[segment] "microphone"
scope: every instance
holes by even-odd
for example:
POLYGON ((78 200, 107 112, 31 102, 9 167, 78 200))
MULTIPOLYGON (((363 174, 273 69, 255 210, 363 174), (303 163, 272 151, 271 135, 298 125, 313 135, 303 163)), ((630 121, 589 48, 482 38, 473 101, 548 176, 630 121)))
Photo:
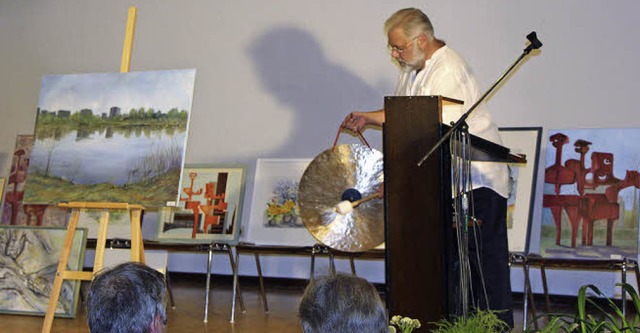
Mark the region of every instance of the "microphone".
POLYGON ((526 38, 530 41, 530 45, 526 47, 524 51, 527 55, 531 50, 538 49, 543 45, 538 39, 535 31, 533 31, 527 35, 526 38))

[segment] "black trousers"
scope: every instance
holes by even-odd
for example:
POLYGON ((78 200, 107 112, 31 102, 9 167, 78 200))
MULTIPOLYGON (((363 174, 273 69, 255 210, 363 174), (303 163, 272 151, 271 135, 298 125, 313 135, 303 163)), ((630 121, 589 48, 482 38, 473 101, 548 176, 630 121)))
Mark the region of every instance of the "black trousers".
MULTIPOLYGON (((498 317, 512 327, 514 326, 510 278, 509 255, 506 222, 507 199, 503 198, 494 191, 483 187, 472 191, 475 217, 481 221, 481 227, 469 228, 468 239, 472 289, 471 294, 472 300, 471 305, 486 311, 488 298, 489 309, 499 311, 498 317), (484 287, 486 291, 486 299, 483 287, 482 277, 484 280, 484 287)), ((455 259, 457 261, 457 255, 453 255, 455 259)), ((457 262, 453 266, 458 267, 457 262)), ((454 274, 458 274, 454 268, 454 274)))

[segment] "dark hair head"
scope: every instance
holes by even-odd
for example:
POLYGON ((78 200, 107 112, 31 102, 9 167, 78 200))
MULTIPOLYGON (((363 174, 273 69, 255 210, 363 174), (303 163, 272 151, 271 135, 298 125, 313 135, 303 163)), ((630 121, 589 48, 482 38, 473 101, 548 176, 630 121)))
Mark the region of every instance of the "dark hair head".
POLYGON ((127 262, 114 267, 100 271, 91 283, 87 299, 87 320, 91 332, 102 333, 145 333, 149 331, 154 320, 158 315, 166 323, 166 287, 163 275, 159 272, 141 263, 127 262))

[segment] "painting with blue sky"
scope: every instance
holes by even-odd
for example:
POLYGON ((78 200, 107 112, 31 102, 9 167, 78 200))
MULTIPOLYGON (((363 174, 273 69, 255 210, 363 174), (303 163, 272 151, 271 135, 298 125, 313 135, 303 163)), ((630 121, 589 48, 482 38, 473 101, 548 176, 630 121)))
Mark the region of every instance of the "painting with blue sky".
POLYGON ((143 72, 57 75, 43 76, 37 113, 34 145, 29 163, 24 202, 34 204, 52 204, 75 201, 90 202, 124 202, 152 207, 160 207, 177 200, 180 186, 180 176, 184 161, 195 77, 195 70, 168 70, 143 72))

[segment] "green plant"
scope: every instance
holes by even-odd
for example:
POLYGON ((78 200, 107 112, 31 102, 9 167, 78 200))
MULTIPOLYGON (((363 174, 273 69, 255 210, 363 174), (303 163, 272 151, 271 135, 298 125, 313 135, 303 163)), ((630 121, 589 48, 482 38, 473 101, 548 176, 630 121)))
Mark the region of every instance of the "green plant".
POLYGON ((622 310, 618 307, 614 301, 608 298, 594 285, 585 285, 580 288, 577 299, 577 312, 574 316, 563 314, 550 314, 542 316, 549 318, 549 323, 543 328, 539 330, 528 330, 528 332, 553 333, 559 332, 574 333, 590 333, 605 332, 636 333, 640 332, 640 299, 636 291, 631 285, 624 283, 615 284, 621 287, 624 291, 630 295, 634 310, 633 315, 625 316, 622 310), (605 306, 587 297, 587 290, 593 291, 595 295, 604 299, 605 306), (593 305, 594 310, 587 313, 587 304, 593 305))
POLYGON ((487 310, 476 310, 475 312, 466 317, 458 317, 452 320, 443 319, 435 323, 436 328, 431 332, 438 333, 492 333, 507 332, 511 329, 506 323, 498 318, 495 311, 487 310))

